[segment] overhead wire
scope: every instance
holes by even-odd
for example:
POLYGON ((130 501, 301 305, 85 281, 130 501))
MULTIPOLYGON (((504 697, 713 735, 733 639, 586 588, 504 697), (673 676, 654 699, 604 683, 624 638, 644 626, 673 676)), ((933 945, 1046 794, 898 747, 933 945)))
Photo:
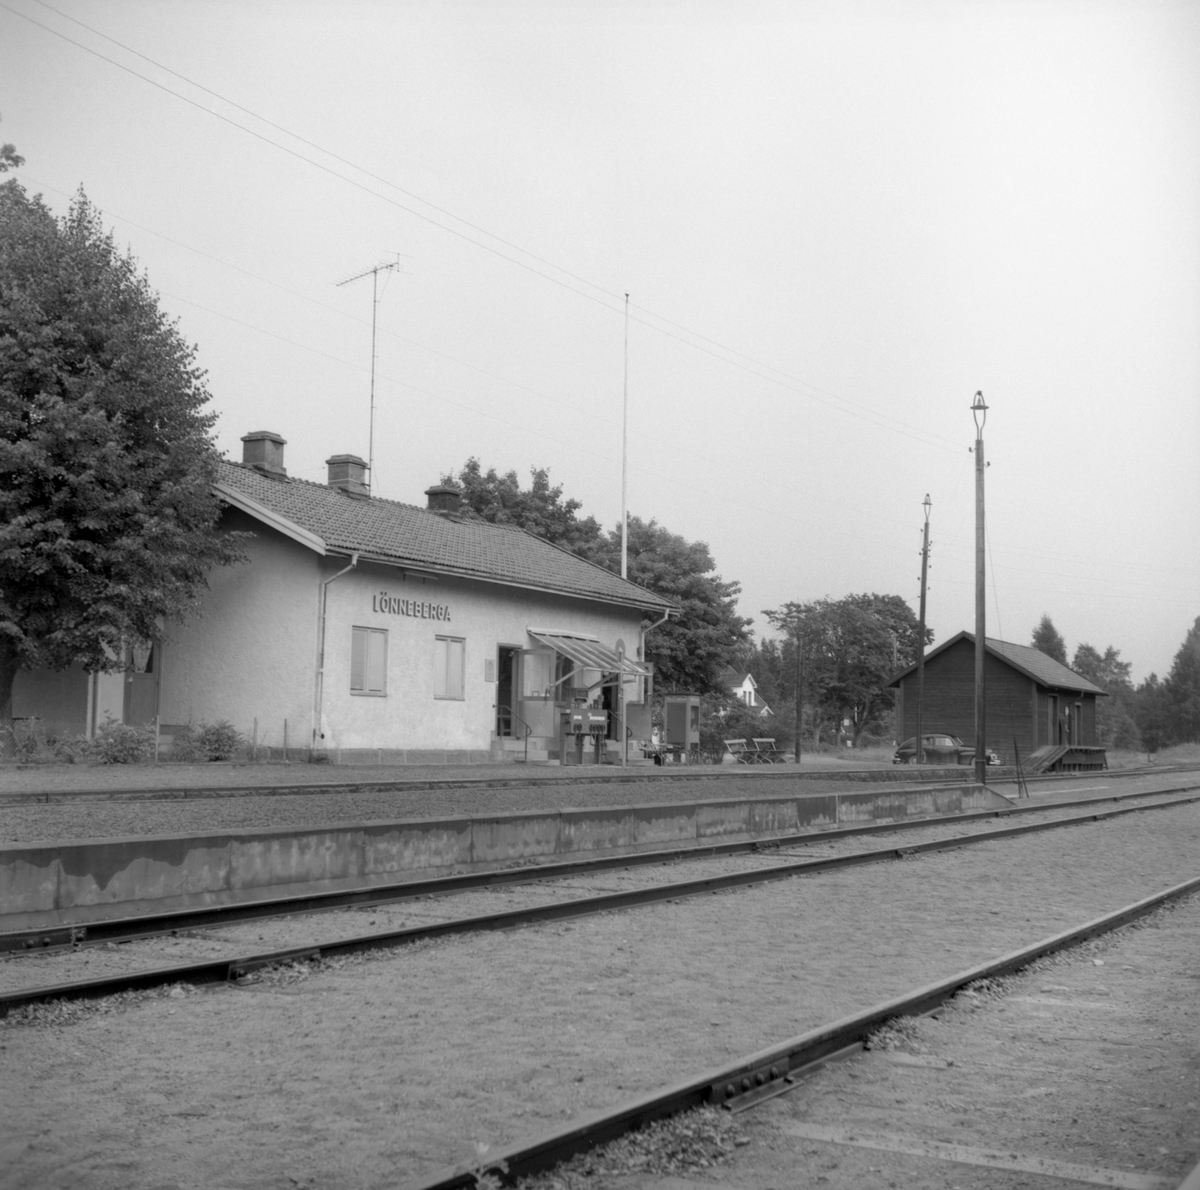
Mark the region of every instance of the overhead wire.
MULTIPOLYGON (((614 313, 622 312, 620 295, 475 224, 419 196, 231 100, 41 0, 34 2, 173 76, 261 122, 444 215, 604 295, 601 299, 542 271, 355 180, 228 117, 16 9, 0 0, 0 7, 68 43, 259 140, 377 198, 597 304, 614 313)), ((944 450, 957 449, 951 440, 927 431, 915 432, 908 424, 801 379, 639 306, 644 313, 684 332, 678 335, 644 318, 633 317, 633 321, 695 350, 810 400, 911 439, 944 450), (703 348, 691 339, 712 345, 703 348), (759 369, 775 372, 775 376, 766 375, 759 369)))
MULTIPOLYGON (((218 112, 75 39, 0 0, 0 7, 49 33, 191 106, 262 142, 368 194, 515 265, 526 269, 543 278, 603 307, 613 313, 619 313, 619 294, 515 243, 418 195, 338 154, 263 116, 212 89, 165 65, 42 0, 35 0, 40 6, 73 23, 170 75, 308 147, 387 187, 504 246, 597 292, 602 297, 596 297, 503 252, 443 222, 377 191, 350 177, 218 112)), ((942 446, 952 441, 936 434, 915 433, 903 422, 857 403, 803 379, 691 329, 648 307, 633 303, 633 308, 641 311, 645 318, 634 317, 634 321, 659 334, 677 341, 694 350, 710 356, 725 364, 742 370, 762 381, 779 386, 815 402, 920 442, 941 449, 961 449, 958 444, 942 446), (672 333, 656 322, 675 328, 680 334, 672 333), (701 346, 697 343, 707 343, 710 347, 701 346)), ((515 381, 500 376, 425 345, 387 331, 393 337, 453 361, 487 376, 534 393, 545 399, 564 404, 561 400, 515 381)), ((184 248, 197 252, 255 279, 294 295, 304 297, 294 291, 200 250, 180 244, 184 248)), ((505 419, 482 413, 478 410, 444 396, 389 377, 389 382, 403 385, 459 407, 503 423, 505 419)), ((655 472, 647 472, 640 468, 644 473, 681 487, 690 486, 655 472)), ((242 323, 247 327, 289 343, 294 342, 248 323, 242 323)), ((176 296, 175 300, 185 301, 202 309, 208 309, 198 303, 176 296)), ((844 499, 835 503, 844 510, 846 506, 844 499)), ((1177 568, 1155 568, 1181 573, 1177 568)), ((218 311, 208 311, 222 317, 230 317, 218 311)), ((541 434, 556 442, 562 443, 562 440, 541 434)), ((180 243, 166 236, 162 236, 171 243, 180 243)), ((141 226, 131 221, 124 220, 134 226, 141 226)), ((789 485, 778 485, 794 491, 789 485)), ((142 228, 152 234, 161 234, 142 228)), ((349 362, 337 360, 343 365, 349 362)), ((337 357, 327 356, 333 361, 337 357)))

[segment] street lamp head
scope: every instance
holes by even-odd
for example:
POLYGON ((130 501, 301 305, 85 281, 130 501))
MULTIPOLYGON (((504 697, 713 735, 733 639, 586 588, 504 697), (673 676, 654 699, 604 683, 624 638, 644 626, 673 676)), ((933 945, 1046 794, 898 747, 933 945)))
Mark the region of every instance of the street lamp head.
POLYGON ((986 415, 988 407, 984 401, 983 395, 981 391, 977 391, 975 395, 974 402, 971 407, 977 431, 977 439, 981 437, 986 420, 986 415))
POLYGON ((929 494, 927 493, 922 504, 924 510, 925 520, 928 521, 930 516, 931 506, 931 500, 929 494))

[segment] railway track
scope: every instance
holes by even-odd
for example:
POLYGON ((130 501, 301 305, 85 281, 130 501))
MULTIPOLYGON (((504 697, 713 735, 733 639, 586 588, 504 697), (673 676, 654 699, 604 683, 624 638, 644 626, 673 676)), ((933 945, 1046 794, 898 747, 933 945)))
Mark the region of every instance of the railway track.
POLYGON ((77 947, 127 943, 134 940, 275 918, 350 908, 367 908, 482 889, 493 889, 639 867, 658 866, 719 857, 767 853, 789 847, 829 843, 849 838, 955 826, 965 823, 1021 817, 1178 794, 1200 788, 1200 784, 1181 784, 1148 791, 1144 790, 1082 798, 1053 803, 1018 803, 1009 808, 921 818, 908 821, 861 824, 758 839, 540 864, 375 885, 358 889, 261 899, 94 922, 0 932, 0 956, 24 953, 33 950, 57 952, 77 947))
MULTIPOLYGON (((738 1113, 793 1090, 801 1079, 827 1063, 860 1052, 873 1033, 895 1019, 930 1014, 973 985, 1013 974, 1038 961, 1134 922, 1164 905, 1200 891, 1200 877, 1194 877, 1069 929, 843 1018, 704 1071, 543 1136, 489 1153, 486 1160, 454 1168, 408 1185, 404 1190, 473 1190, 485 1174, 506 1186, 549 1169, 573 1157, 660 1120, 703 1106, 718 1106, 738 1113)), ((1179 1184, 1179 1190, 1196 1190, 1200 1185, 1200 1163, 1179 1184)))
MULTIPOLYGON (((1152 809, 1168 809, 1200 801, 1200 785, 1168 789, 1122 794, 1046 806, 1019 805, 1010 809, 897 824, 870 825, 771 840, 771 850, 787 845, 835 842, 838 838, 901 829, 959 827, 969 819, 999 819, 1033 813, 1053 815, 1043 821, 999 826, 969 835, 956 834, 905 845, 740 869, 697 878, 532 905, 371 933, 329 938, 313 944, 275 948, 244 954, 162 966, 0 993, 0 1016, 23 1005, 54 999, 95 998, 178 983, 209 984, 242 980, 265 968, 470 933, 501 930, 592 915, 732 890, 795 877, 885 862, 1135 814, 1152 809), (1096 810, 1098 803, 1136 800, 1142 803, 1096 810), (1063 815, 1054 812, 1082 808, 1091 812, 1063 815)), ((537 881, 574 874, 693 858, 695 852, 613 857, 567 865, 553 865, 402 885, 389 890, 363 890, 358 906, 488 886, 480 879, 494 878, 498 884, 537 881)), ((727 844, 702 850, 701 858, 764 850, 760 844, 727 844)), ((288 898, 285 909, 275 905, 273 912, 296 914, 314 898, 288 898)), ((22 940, 21 948, 28 954, 30 940, 44 941, 50 934, 22 940)), ((246 911, 254 906, 234 906, 235 911, 246 911)), ((163 934, 165 923, 160 921, 156 933, 163 934)))

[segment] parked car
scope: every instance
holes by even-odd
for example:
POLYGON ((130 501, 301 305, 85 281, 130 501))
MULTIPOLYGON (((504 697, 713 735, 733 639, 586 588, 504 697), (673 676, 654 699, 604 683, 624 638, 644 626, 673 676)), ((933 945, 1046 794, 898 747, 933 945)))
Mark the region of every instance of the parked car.
MULTIPOLYGON (((957 737, 946 733, 936 733, 923 734, 925 764, 973 766, 975 759, 975 749, 965 744, 957 737)), ((893 764, 917 764, 916 738, 912 737, 900 744, 893 757, 893 764)), ((989 749, 986 754, 988 765, 1000 765, 998 754, 989 749)))

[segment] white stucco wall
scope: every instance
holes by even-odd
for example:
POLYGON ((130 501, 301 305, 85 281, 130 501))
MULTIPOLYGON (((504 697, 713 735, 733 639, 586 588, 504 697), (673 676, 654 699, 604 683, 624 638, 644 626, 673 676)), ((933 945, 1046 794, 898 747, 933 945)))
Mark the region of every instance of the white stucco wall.
POLYGON ((255 533, 243 546, 251 561, 211 571, 200 614, 182 624, 168 623, 161 670, 160 719, 165 726, 228 720, 249 739, 258 720, 258 744, 277 748, 282 746, 286 719, 290 746, 306 749, 310 744, 313 716, 319 586, 322 564, 333 574, 339 566, 239 513, 229 513, 223 523, 231 529, 255 533))
POLYGON ((641 616, 637 611, 480 582, 450 578, 432 580, 409 576, 389 567, 364 564, 329 587, 324 714, 327 730, 325 744, 329 748, 486 749, 493 736, 497 683, 485 680, 486 662, 497 662, 499 645, 528 649, 537 645, 527 634, 528 627, 567 630, 595 636, 610 649, 619 637, 624 640, 632 657, 637 649, 641 616), (351 633, 354 626, 387 630, 387 694, 383 697, 350 694, 351 633), (435 640, 439 635, 465 639, 464 697, 459 701, 434 697, 435 640), (375 597, 382 596, 448 609, 449 620, 388 610, 391 604, 375 597))

